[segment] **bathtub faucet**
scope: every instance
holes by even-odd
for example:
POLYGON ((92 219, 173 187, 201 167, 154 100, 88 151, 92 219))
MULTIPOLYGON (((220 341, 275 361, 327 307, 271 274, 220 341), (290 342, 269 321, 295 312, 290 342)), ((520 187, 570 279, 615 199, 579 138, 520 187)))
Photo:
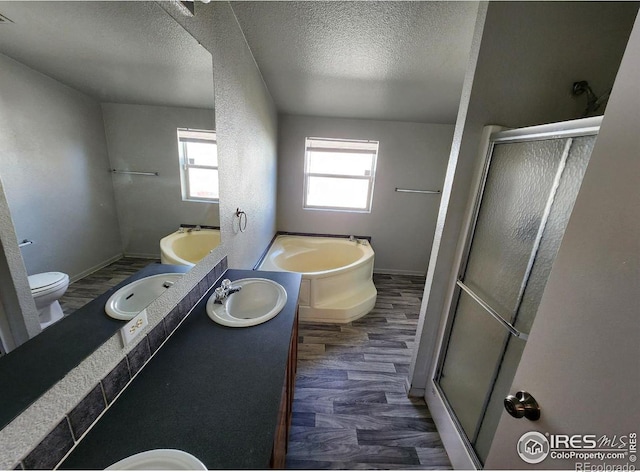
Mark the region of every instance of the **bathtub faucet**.
POLYGON ((225 279, 221 282, 221 286, 215 289, 215 298, 214 303, 218 304, 222 304, 225 299, 229 296, 235 293, 240 291, 242 287, 232 287, 230 279, 225 279))
POLYGON ((364 240, 360 240, 358 239, 353 235, 352 234, 349 238, 350 243, 351 242, 355 242, 357 246, 358 245, 366 245, 368 241, 364 240))

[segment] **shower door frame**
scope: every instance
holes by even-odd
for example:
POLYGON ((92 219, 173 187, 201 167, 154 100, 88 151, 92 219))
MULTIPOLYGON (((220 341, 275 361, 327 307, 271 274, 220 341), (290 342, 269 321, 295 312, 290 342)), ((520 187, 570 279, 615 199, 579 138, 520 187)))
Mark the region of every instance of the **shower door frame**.
MULTIPOLYGON (((435 342, 428 381, 425 391, 425 398, 454 468, 467 469, 481 469, 482 465, 438 382, 438 378, 443 366, 460 295, 463 290, 460 284, 465 273, 491 163, 494 146, 498 144, 560 139, 597 135, 603 116, 599 116, 568 121, 500 131, 494 131, 500 127, 486 126, 481 145, 484 149, 484 161, 476 178, 474 196, 470 211, 463 224, 465 234, 464 241, 456 252, 456 270, 451 272, 455 275, 447 287, 447 306, 444 307, 438 336, 435 342)), ((514 332, 502 324, 511 334, 526 340, 529 333, 514 332)), ((526 285, 529 273, 522 282, 526 285)), ((496 381, 494 372, 492 384, 496 381)), ((491 388, 486 396, 491 394, 491 388)))

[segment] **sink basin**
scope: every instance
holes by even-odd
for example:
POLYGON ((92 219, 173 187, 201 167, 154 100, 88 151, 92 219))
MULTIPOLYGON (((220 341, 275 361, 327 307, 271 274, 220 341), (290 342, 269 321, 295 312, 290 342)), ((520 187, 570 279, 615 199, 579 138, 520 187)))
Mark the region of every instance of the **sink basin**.
POLYGON ((218 324, 230 327, 243 327, 254 326, 265 322, 275 317, 283 308, 287 299, 286 290, 278 283, 268 279, 258 278, 246 278, 232 282, 232 288, 242 288, 238 292, 230 294, 222 303, 215 303, 215 294, 210 297, 207 303, 206 310, 209 317, 218 324))
POLYGON ((143 310, 153 301, 157 298, 184 274, 178 273, 165 273, 146 277, 135 281, 117 290, 108 300, 105 306, 105 311, 110 317, 121 320, 130 320, 143 310))
POLYGON ((133 455, 115 463, 104 470, 208 470, 202 462, 192 455, 183 451, 171 449, 156 449, 133 455))

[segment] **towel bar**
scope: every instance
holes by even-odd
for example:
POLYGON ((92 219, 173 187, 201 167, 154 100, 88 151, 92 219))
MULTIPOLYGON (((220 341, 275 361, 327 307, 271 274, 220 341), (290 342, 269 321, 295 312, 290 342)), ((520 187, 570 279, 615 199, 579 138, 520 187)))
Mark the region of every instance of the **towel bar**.
POLYGON ((439 190, 423 190, 413 189, 395 188, 396 193, 397 192, 406 193, 410 193, 431 194, 439 194, 442 192, 439 190))
POLYGON ((111 172, 114 173, 122 174, 141 175, 153 176, 157 176, 160 174, 157 172, 149 172, 129 171, 123 170, 111 169, 111 172))

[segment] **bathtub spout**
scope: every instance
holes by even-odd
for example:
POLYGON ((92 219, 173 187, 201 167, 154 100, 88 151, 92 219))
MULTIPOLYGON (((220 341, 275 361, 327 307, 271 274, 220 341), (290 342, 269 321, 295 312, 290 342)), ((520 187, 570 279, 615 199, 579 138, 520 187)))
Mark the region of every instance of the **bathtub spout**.
POLYGON ((357 246, 358 245, 366 245, 367 243, 367 241, 363 239, 363 240, 358 239, 353 235, 352 234, 349 238, 350 243, 351 242, 355 242, 357 246))

